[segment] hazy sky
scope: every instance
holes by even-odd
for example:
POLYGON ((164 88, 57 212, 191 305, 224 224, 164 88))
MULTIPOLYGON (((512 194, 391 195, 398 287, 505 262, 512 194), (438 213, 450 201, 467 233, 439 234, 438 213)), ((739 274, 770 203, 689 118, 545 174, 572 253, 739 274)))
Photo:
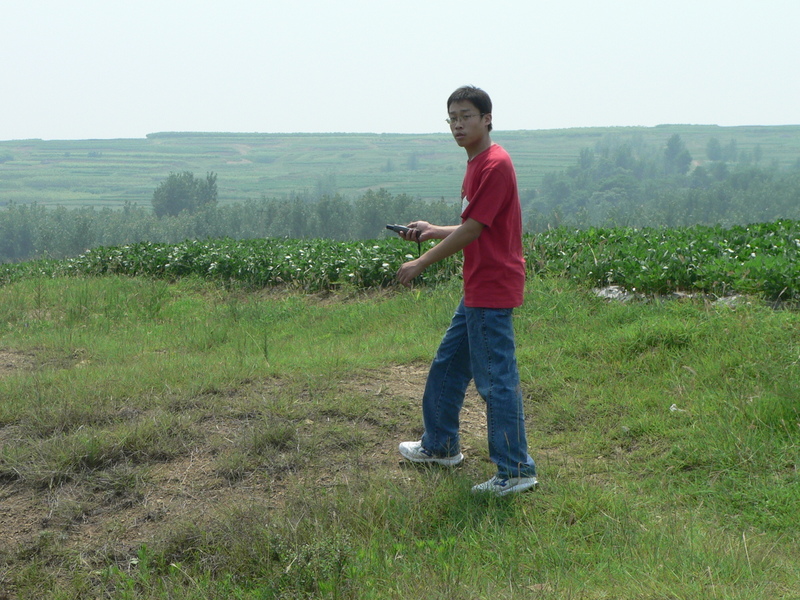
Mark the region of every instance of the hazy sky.
POLYGON ((458 86, 471 83, 487 90, 493 99, 496 130, 681 123, 731 125, 800 124, 799 28, 800 0, 324 0, 4 0, 0 30, 0 140, 25 139, 139 138, 158 131, 253 132, 365 132, 414 133, 447 132, 445 99, 458 86))

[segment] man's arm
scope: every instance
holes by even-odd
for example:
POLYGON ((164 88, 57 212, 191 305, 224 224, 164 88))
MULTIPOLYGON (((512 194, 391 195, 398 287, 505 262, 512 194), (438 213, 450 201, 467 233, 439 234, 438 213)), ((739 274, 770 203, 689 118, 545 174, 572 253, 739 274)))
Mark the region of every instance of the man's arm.
POLYGON ((424 229, 419 239, 437 239, 438 235, 444 234, 440 243, 427 251, 417 259, 405 263, 401 266, 396 275, 399 282, 408 287, 413 279, 423 272, 425 268, 450 256, 460 251, 480 236, 485 225, 470 218, 459 226, 436 227, 426 223, 430 227, 424 229))
POLYGON ((398 232, 399 236, 408 241, 416 241, 420 242, 432 239, 444 239, 456 230, 460 226, 440 226, 434 225, 425 221, 415 221, 408 224, 410 231, 403 233, 398 232))

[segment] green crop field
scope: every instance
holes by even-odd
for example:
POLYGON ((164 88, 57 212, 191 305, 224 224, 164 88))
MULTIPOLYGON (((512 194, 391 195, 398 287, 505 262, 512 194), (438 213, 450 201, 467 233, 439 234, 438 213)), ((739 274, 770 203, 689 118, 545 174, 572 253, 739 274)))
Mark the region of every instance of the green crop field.
MULTIPOLYGON (((465 156, 447 133, 435 134, 309 134, 157 133, 141 139, 58 141, 29 140, 0 142, 0 206, 10 203, 37 203, 49 206, 119 208, 127 202, 149 207, 154 188, 172 172, 190 171, 201 177, 210 171, 218 174, 219 204, 307 192, 340 193, 352 199, 373 188, 424 199, 455 198, 459 191, 465 156)), ((544 174, 574 165, 581 150, 599 144, 624 141, 661 148, 672 135, 679 134, 696 161, 705 161, 708 141, 715 137, 723 146, 733 141, 741 152, 752 152, 758 147, 763 164, 794 165, 800 152, 800 126, 738 127, 671 125, 648 128, 635 127, 493 132, 493 139, 507 148, 514 159, 522 192, 536 189, 544 174)))
MULTIPOLYGON (((796 304, 800 298, 800 222, 786 220, 728 228, 700 226, 688 228, 620 228, 577 230, 559 228, 523 237, 526 259, 530 274, 565 277, 586 286, 620 286, 632 292, 660 295, 676 292, 717 295, 751 294, 770 301, 796 304)), ((324 239, 187 240, 177 244, 140 243, 91 249, 79 256, 61 261, 46 260, 0 265, 0 285, 31 277, 126 275, 172 280, 188 276, 252 288, 285 287, 317 293, 340 289, 373 290, 392 285, 399 266, 434 243, 429 241, 416 248, 394 236, 378 240, 346 242, 324 239)), ((431 285, 452 279, 460 270, 460 255, 432 265, 418 280, 431 285)))

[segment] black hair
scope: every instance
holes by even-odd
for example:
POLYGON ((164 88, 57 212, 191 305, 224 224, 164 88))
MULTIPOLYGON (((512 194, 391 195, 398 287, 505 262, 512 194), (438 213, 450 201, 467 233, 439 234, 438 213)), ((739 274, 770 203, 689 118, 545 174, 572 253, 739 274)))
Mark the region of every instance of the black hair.
MULTIPOLYGON (((488 94, 483 90, 474 86, 462 86, 453 92, 448 99, 447 104, 448 112, 452 103, 457 102, 462 102, 466 101, 472 103, 479 111, 482 115, 492 113, 492 103, 488 94)), ((488 130, 492 131, 492 124, 489 122, 488 130)))

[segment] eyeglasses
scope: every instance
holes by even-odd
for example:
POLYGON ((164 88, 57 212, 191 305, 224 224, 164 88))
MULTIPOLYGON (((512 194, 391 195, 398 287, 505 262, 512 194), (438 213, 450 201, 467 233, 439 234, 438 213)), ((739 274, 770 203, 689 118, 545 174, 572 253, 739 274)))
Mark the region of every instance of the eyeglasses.
POLYGON ((445 119, 448 124, 452 125, 456 124, 460 122, 465 122, 473 117, 478 116, 482 117, 486 113, 480 113, 479 115, 473 114, 464 115, 452 117, 445 119))

